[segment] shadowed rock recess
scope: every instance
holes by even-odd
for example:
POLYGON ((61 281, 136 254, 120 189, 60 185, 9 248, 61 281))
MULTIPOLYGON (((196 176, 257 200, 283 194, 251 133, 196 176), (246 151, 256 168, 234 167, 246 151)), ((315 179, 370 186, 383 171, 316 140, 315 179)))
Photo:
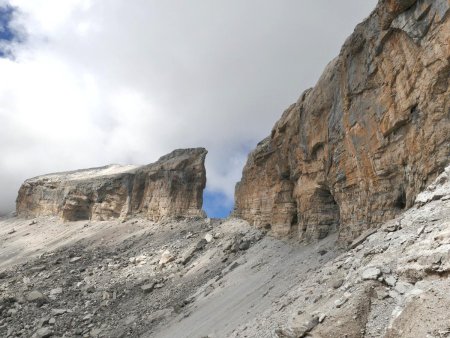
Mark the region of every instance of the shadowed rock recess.
POLYGON ((345 43, 338 57, 328 65, 315 87, 307 90, 283 114, 272 130, 271 135, 259 143, 257 147, 249 156, 241 182, 236 185, 236 202, 234 214, 257 226, 271 228, 275 234, 284 235, 298 232, 300 239, 308 241, 322 238, 338 229, 340 243, 348 243, 366 229, 376 227, 386 220, 393 218, 405 209, 411 207, 417 194, 433 181, 449 162, 450 148, 450 92, 449 88, 450 62, 450 39, 449 0, 427 0, 417 1, 391 0, 379 2, 373 13, 359 25, 345 43))
POLYGON ((86 220, 106 220, 134 215, 140 215, 156 222, 162 218, 179 216, 188 217, 203 216, 202 205, 202 197, 206 182, 206 175, 204 163, 207 152, 203 147, 194 149, 180 149, 162 157, 155 163, 139 167, 114 165, 98 168, 53 174, 36 177, 25 181, 19 191, 16 203, 17 214, 21 217, 58 216, 67 221, 86 220))

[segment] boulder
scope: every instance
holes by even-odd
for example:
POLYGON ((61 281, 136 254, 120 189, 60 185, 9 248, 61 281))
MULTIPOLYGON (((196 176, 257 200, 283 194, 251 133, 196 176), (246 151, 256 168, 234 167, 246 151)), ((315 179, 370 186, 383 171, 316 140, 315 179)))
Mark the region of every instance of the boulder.
POLYGON ((250 241, 248 240, 243 240, 239 245, 239 250, 240 250, 244 251, 249 249, 250 247, 250 241))
POLYGON ((341 287, 343 284, 345 280, 343 279, 345 278, 339 278, 332 281, 331 285, 333 289, 337 289, 341 287))
POLYGON ((197 244, 191 246, 182 253, 181 258, 181 263, 184 265, 188 263, 193 257, 196 251, 198 251, 197 244))
POLYGON ((377 280, 380 275, 381 275, 381 270, 377 267, 369 267, 363 271, 361 276, 363 280, 377 280))
POLYGON ((305 320, 300 324, 299 324, 294 327, 294 331, 296 335, 296 337, 304 337, 313 329, 319 324, 319 317, 317 316, 311 316, 309 319, 305 320))
POLYGON ((203 238, 199 240, 196 245, 196 250, 200 251, 204 249, 207 244, 208 243, 206 239, 203 238))
POLYGON ((396 285, 397 279, 393 276, 388 276, 384 278, 384 282, 385 281, 387 285, 392 287, 396 285))
POLYGON ((168 250, 167 250, 163 252, 159 261, 159 265, 163 266, 170 262, 172 262, 175 258, 175 256, 168 250))
POLYGON ((213 235, 209 233, 205 235, 204 239, 209 243, 213 240, 213 235))
POLYGON ((148 283, 141 286, 141 290, 145 293, 150 293, 154 290, 156 283, 157 282, 150 282, 152 283, 148 283))
POLYGON ((33 337, 40 338, 47 338, 52 336, 53 334, 53 330, 49 327, 42 327, 37 330, 33 336, 33 337))
POLYGON ((35 303, 39 306, 43 305, 44 304, 48 301, 46 296, 40 292, 36 290, 33 290, 25 295, 25 298, 28 302, 35 303))

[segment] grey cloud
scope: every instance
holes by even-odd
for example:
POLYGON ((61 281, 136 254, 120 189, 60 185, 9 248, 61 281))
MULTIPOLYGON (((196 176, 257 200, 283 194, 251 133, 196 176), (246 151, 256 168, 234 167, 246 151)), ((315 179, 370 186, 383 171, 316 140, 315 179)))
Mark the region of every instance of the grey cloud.
POLYGON ((208 189, 223 192, 231 199, 234 184, 239 178, 248 150, 269 133, 272 126, 284 109, 317 80, 326 64, 339 53, 339 48, 358 22, 368 15, 377 1, 347 0, 343 1, 307 0, 150 1, 146 0, 73 1, 58 12, 44 0, 37 0, 35 5, 11 0, 24 14, 18 16, 16 24, 28 30, 29 36, 26 43, 14 47, 17 61, 1 60, 0 69, 8 81, 0 86, 0 117, 4 122, 0 126, 1 155, 0 168, 0 212, 12 209, 17 189, 23 179, 43 173, 118 162, 148 163, 174 148, 200 146, 208 147, 208 189), (54 26, 47 22, 55 16, 54 26))

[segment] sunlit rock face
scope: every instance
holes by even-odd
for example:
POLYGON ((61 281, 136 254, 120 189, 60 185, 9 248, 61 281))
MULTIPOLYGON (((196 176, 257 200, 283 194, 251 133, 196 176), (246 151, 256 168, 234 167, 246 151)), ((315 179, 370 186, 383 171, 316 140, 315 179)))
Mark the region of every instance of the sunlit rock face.
POLYGON ((449 0, 387 0, 380 1, 371 16, 356 27, 354 32, 346 41, 338 57, 328 65, 315 87, 305 91, 296 103, 290 106, 275 125, 269 137, 263 140, 249 156, 241 181, 236 187, 235 215, 244 218, 257 226, 271 228, 277 235, 298 234, 302 240, 310 241, 324 237, 330 232, 338 230, 340 242, 347 243, 368 228, 375 227, 412 205, 417 194, 430 183, 449 164, 450 148, 450 44, 449 0))
POLYGON ((100 168, 89 169, 46 175, 26 180, 20 188, 16 203, 17 214, 21 217, 52 216, 59 216, 66 221, 87 220, 106 220, 130 216, 139 215, 154 221, 172 217, 190 217, 203 216, 202 206, 204 189, 206 184, 206 175, 204 163, 207 152, 203 147, 193 149, 180 149, 162 157, 155 163, 138 167, 113 165, 100 168))

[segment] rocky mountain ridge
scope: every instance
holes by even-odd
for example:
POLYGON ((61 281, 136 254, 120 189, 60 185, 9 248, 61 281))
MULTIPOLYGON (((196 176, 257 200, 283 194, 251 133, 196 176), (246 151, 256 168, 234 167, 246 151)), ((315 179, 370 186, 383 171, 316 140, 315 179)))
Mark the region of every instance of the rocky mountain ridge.
POLYGON ((203 193, 206 183, 206 175, 204 163, 207 152, 204 148, 193 148, 191 149, 180 149, 162 157, 155 163, 139 167, 114 165, 105 167, 81 170, 70 172, 45 175, 27 180, 20 188, 16 203, 16 210, 19 217, 58 216, 67 221, 88 220, 105 220, 140 215, 154 221, 169 217, 196 217, 204 215, 202 209, 203 193))
POLYGON ((367 229, 376 227, 412 206, 416 197, 448 164, 450 156, 450 50, 448 42, 450 34, 449 0, 383 0, 363 23, 359 24, 345 43, 338 57, 329 64, 315 87, 307 90, 283 114, 272 130, 271 135, 259 143, 257 147, 249 156, 241 181, 236 187, 235 217, 240 217, 259 227, 271 228, 274 233, 282 236, 293 234, 306 241, 317 240, 338 229, 340 243, 347 244, 367 229))

